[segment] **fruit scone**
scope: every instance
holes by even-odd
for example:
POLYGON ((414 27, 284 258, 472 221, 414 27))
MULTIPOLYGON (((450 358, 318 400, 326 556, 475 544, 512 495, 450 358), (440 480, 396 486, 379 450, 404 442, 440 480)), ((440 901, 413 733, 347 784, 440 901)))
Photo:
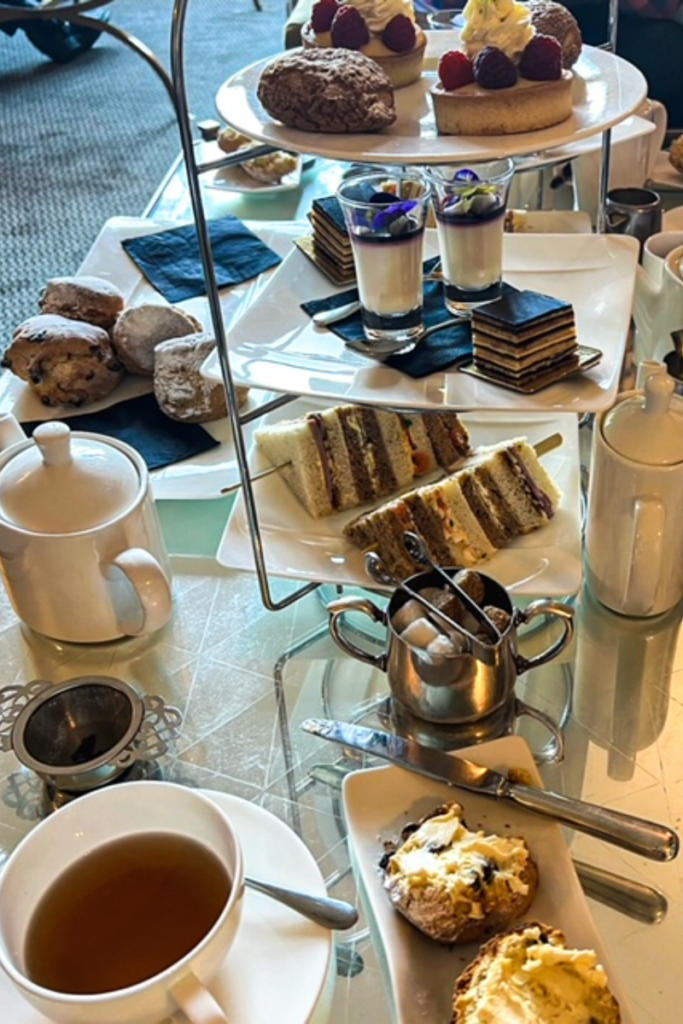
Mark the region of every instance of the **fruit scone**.
POLYGON ((530 908, 538 885, 538 870, 524 838, 489 834, 482 830, 470 831, 464 822, 462 806, 454 802, 437 807, 420 821, 405 827, 398 845, 390 844, 380 863, 384 886, 394 907, 427 936, 443 944, 462 945, 483 940, 493 934, 506 930, 530 908))
POLYGON ((478 956, 460 976, 455 985, 451 1024, 582 1024, 621 1024, 619 1004, 610 990, 607 974, 592 949, 570 949, 562 932, 545 924, 530 921, 490 940, 481 949, 478 956))

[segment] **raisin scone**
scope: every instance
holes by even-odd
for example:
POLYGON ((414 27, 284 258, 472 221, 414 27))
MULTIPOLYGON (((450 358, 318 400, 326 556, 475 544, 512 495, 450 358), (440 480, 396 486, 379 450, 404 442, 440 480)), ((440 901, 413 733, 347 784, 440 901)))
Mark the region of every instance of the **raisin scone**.
POLYGON ((608 978, 593 949, 570 949, 562 932, 543 923, 525 923, 506 934, 495 936, 483 946, 478 956, 457 980, 454 990, 452 1024, 547 1024, 620 1024, 621 1017, 619 1006, 609 987, 608 978))
POLYGON ((148 303, 127 308, 118 317, 111 332, 112 343, 123 365, 130 373, 152 377, 154 370, 154 350, 157 345, 167 340, 192 334, 202 329, 201 325, 192 317, 174 306, 148 303))
POLYGON ((105 397, 115 388, 122 378, 124 370, 112 347, 108 333, 103 328, 51 314, 41 314, 28 319, 18 326, 14 333, 13 339, 2 360, 2 365, 29 384, 45 406, 52 407, 67 404, 81 406, 105 397))
POLYGON ((481 940, 507 928, 527 911, 532 902, 538 883, 538 871, 524 838, 469 831, 464 822, 462 806, 454 802, 438 807, 418 823, 409 825, 403 830, 400 843, 384 855, 380 865, 384 873, 384 885, 395 908, 427 936, 441 943, 461 945, 481 940))
POLYGON ((59 315, 74 320, 89 323, 107 330, 112 327, 118 315, 123 311, 125 303, 123 295, 117 287, 107 280, 92 276, 54 278, 48 281, 40 297, 39 306, 42 313, 59 315))
POLYGON ((393 123, 396 118, 393 88, 387 74, 372 60, 352 50, 342 49, 297 49, 277 58, 267 65, 261 75, 257 89, 258 98, 268 114, 288 127, 305 131, 331 133, 375 132, 393 123))
MULTIPOLYGON (((155 350, 154 373, 154 393, 160 407, 165 414, 176 421, 190 423, 205 423, 224 418, 228 411, 225 391, 222 382, 205 377, 201 372, 202 365, 216 348, 215 338, 206 333, 199 333, 176 339, 171 339, 158 345, 155 350)), ((249 389, 245 387, 236 387, 238 408, 242 406, 248 397, 249 389)))

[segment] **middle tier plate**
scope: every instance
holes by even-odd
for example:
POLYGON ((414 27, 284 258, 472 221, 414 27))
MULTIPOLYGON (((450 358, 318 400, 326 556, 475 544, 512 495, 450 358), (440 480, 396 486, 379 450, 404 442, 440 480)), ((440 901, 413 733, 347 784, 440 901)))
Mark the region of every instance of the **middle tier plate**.
MULTIPOLYGON (((505 235, 504 278, 517 288, 535 290, 573 303, 580 344, 600 349, 604 357, 594 369, 571 376, 532 395, 519 394, 473 378, 453 368, 418 380, 353 351, 331 330, 316 328, 299 304, 341 292, 295 247, 251 303, 247 297, 245 308, 229 332, 232 373, 240 383, 282 392, 405 409, 453 408, 486 410, 594 412, 610 406, 616 396, 630 321, 639 245, 632 237, 613 235, 505 235)), ((425 257, 437 254, 436 230, 426 231, 425 257)), ((204 372, 213 377, 220 377, 218 358, 214 355, 205 363, 204 372)))
MULTIPOLYGON (((563 494, 553 521, 541 529, 514 540, 481 567, 516 595, 555 597, 571 595, 579 589, 582 579, 579 446, 577 417, 567 414, 534 415, 472 412, 462 416, 474 445, 488 445, 524 435, 534 444, 558 432, 563 438, 561 446, 543 456, 543 465, 563 494)), ((363 553, 342 535, 344 524, 380 501, 321 518, 312 518, 277 472, 253 483, 268 572, 279 577, 378 588, 366 574, 363 553)), ((217 553, 217 561, 225 567, 250 570, 255 569, 245 506, 241 493, 236 501, 217 553)), ((265 424, 298 417, 319 406, 301 399, 285 409, 267 415, 265 424)), ((253 449, 249 456, 252 471, 267 469, 270 464, 260 451, 253 449)), ((437 477, 438 473, 415 482, 426 483, 437 477)))

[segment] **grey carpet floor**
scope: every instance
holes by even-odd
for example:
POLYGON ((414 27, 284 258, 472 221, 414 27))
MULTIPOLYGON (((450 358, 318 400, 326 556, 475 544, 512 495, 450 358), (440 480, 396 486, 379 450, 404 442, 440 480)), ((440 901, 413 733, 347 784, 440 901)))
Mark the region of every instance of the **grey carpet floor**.
MULTIPOLYGON (((113 215, 140 215, 180 148, 177 124, 162 82, 140 57, 112 37, 102 35, 92 50, 66 65, 54 65, 34 49, 21 32, 10 38, 0 33, 0 349, 6 345, 17 322, 35 313, 39 290, 50 276, 74 273, 105 220, 113 215)), ((256 11, 252 0, 188 0, 185 37, 189 106, 198 119, 215 116, 214 98, 220 84, 237 68, 281 49, 286 0, 263 0, 264 11, 256 11)), ((110 6, 113 21, 144 41, 169 68, 172 0, 118 0, 110 6)))

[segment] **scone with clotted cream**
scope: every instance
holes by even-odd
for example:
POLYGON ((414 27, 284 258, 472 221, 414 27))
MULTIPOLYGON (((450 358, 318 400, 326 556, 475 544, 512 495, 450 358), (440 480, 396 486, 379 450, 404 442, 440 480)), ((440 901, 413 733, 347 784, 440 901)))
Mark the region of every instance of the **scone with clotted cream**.
POLYGON ((418 823, 405 827, 398 846, 389 849, 380 863, 384 874, 384 885, 395 908, 430 938, 445 944, 464 944, 482 940, 490 935, 504 930, 527 911, 533 899, 538 883, 538 871, 524 839, 469 830, 463 820, 463 808, 454 802, 437 808, 418 823))
POLYGON ((476 959, 457 980, 454 993, 452 1024, 571 1024, 620 1024, 621 1018, 618 1003, 610 990, 607 976, 593 949, 569 949, 563 932, 536 922, 522 925, 487 942, 476 959))

